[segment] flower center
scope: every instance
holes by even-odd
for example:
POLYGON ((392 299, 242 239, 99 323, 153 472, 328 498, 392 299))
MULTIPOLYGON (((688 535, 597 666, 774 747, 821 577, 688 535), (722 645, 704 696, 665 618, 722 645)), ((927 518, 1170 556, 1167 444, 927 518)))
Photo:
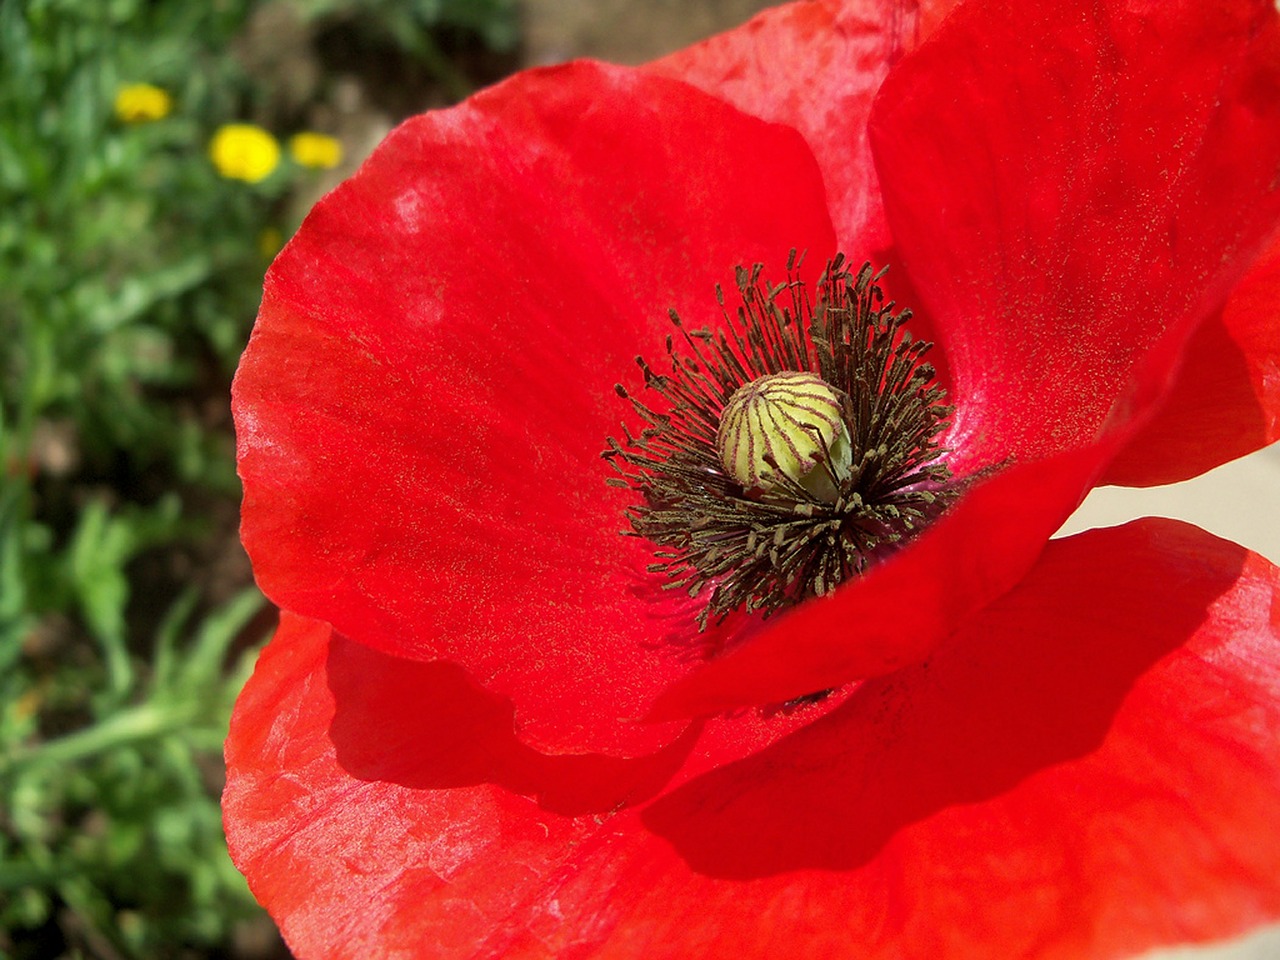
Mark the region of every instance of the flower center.
POLYGON ((797 486, 826 503, 834 502, 851 466, 851 445, 838 394, 822 379, 810 373, 788 372, 764 375, 737 389, 723 409, 717 433, 717 448, 724 471, 747 491, 763 498, 771 496, 784 502, 792 497, 797 486))
POLYGON ((737 271, 741 305, 730 315, 721 289, 716 288, 725 323, 720 331, 687 329, 673 310, 676 337, 667 337, 668 372, 660 373, 638 357, 646 388, 663 399, 652 407, 620 385, 615 388, 646 423, 637 436, 624 427, 621 443, 610 436, 604 456, 620 474, 608 482, 637 492, 640 501, 625 510, 632 534, 656 545, 650 572, 666 577, 665 586, 707 598, 697 623, 701 629, 739 609, 768 616, 808 598, 825 595, 933 520, 955 496, 939 440, 952 413, 932 366, 923 360, 932 344, 912 338, 904 327, 912 314, 886 303, 869 262, 854 273, 838 255, 820 276, 813 299, 795 273, 799 266, 792 252, 786 282, 771 286, 761 282, 762 266, 737 271))

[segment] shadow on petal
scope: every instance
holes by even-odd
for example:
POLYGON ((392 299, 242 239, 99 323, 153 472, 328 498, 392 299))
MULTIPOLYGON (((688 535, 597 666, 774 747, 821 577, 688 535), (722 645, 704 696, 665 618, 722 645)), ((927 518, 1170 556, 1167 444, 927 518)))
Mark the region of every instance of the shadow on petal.
MULTIPOLYGON (((1099 484, 1151 486, 1185 480, 1264 446, 1274 438, 1275 429, 1263 407, 1277 391, 1270 390, 1260 364, 1251 365, 1248 359, 1268 349, 1270 338, 1261 333, 1261 322, 1247 326, 1241 335, 1254 337, 1249 355, 1234 338, 1221 311, 1199 327, 1186 346, 1178 374, 1156 414, 1107 468, 1099 484)), ((1236 294, 1250 295, 1268 279, 1264 273, 1250 285, 1248 276, 1236 294)), ((1251 314, 1267 316, 1266 307, 1261 304, 1251 314)), ((1272 277, 1280 274, 1280 268, 1267 265, 1272 277)), ((1274 256, 1272 262, 1280 265, 1280 256, 1274 256)))
POLYGON ((646 757, 627 759, 596 755, 547 756, 526 746, 515 735, 511 701, 481 689, 459 665, 441 661, 423 663, 393 657, 335 635, 329 649, 326 670, 336 710, 329 730, 339 764, 357 780, 392 782, 413 789, 446 789, 493 783, 517 794, 534 797, 545 810, 569 817, 608 812, 652 797, 682 765, 698 735, 697 723, 667 747, 646 757))
MULTIPOLYGON (((641 815, 647 827, 670 842, 696 872, 724 879, 758 878, 806 868, 846 871, 864 866, 914 824, 955 814, 977 832, 1026 832, 1028 826, 1008 822, 1010 805, 1001 805, 1023 782, 1083 759, 1083 809, 1106 806, 1101 784, 1122 762, 1105 768, 1098 783, 1088 780, 1090 765, 1142 675, 1195 636, 1213 602, 1233 584, 1246 556, 1244 549, 1216 540, 1213 565, 1200 566, 1194 552, 1211 539, 1196 529, 1159 522, 1114 533, 1111 538, 1163 540, 1164 550, 1129 551, 1130 567, 1082 544, 1061 541, 1047 552, 1029 580, 983 614, 924 665, 864 683, 840 709, 761 752, 705 774, 653 803, 641 815)), ((972 846, 962 843, 935 853, 944 863, 972 846)))
POLYGON ((299 956, 845 956, 851 943, 862 958, 1132 956, 1156 945, 1221 939, 1280 916, 1280 761, 1274 732, 1280 728, 1280 569, 1184 523, 1151 519, 1051 542, 1027 579, 921 666, 862 684, 796 732, 814 713, 768 718, 760 711, 707 721, 697 745, 631 761, 539 755, 514 739, 509 705, 478 688, 456 666, 396 660, 333 636, 329 625, 287 613, 235 709, 227 750, 226 825, 233 856, 299 956))

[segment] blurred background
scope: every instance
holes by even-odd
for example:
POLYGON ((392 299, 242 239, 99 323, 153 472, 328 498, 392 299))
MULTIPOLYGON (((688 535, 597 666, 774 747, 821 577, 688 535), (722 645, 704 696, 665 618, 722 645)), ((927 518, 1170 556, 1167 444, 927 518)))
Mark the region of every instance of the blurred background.
MULTIPOLYGON (((239 497, 227 390, 250 329, 264 269, 315 199, 349 173, 399 118, 451 103, 523 66, 587 55, 638 63, 745 20, 769 3, 745 0, 0 0, 0 611, 0 958, 267 958, 288 956, 227 856, 220 824, 221 746, 233 701, 274 621, 235 537, 239 497)), ((1159 496, 1098 492, 1071 529, 1148 513, 1177 514, 1280 558, 1280 529, 1273 512, 1280 457, 1268 452, 1159 496)))

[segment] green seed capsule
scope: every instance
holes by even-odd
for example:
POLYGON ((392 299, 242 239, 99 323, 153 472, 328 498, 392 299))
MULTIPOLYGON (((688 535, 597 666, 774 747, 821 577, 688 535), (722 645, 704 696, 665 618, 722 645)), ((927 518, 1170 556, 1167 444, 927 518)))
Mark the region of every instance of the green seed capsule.
POLYGON ((840 482, 849 474, 852 458, 849 432, 845 423, 839 394, 827 383, 812 373, 789 371, 760 377, 736 390, 724 408, 717 433, 717 447, 723 468, 744 489, 762 496, 785 494, 792 498, 798 486, 817 499, 829 503, 836 499, 840 482))

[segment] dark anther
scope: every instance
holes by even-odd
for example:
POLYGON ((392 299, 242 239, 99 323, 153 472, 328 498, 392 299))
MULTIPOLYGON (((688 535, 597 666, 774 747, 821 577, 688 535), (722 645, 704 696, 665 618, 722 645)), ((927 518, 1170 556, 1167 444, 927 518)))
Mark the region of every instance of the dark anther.
MULTIPOLYGON (((939 442, 952 412, 932 364, 923 361, 932 344, 914 339, 903 328, 911 313, 886 302, 870 263, 851 271, 842 255, 829 262, 811 294, 795 274, 800 262, 792 252, 785 282, 771 286, 761 281, 762 265, 736 269, 741 305, 729 310, 717 286, 723 321, 717 331, 687 331, 674 310, 669 313, 677 334, 666 339, 671 371, 660 376, 638 357, 646 388, 662 399, 651 406, 617 388, 645 424, 638 436, 624 427, 622 445, 611 439, 604 455, 638 499, 625 511, 633 533, 654 542, 660 561, 649 568, 667 578, 666 585, 707 599, 697 623, 703 627, 740 609, 771 615, 807 598, 825 595, 932 522, 957 494, 939 442), (778 477, 770 490, 745 489, 725 470, 716 441, 721 415, 735 393, 756 379, 789 371, 813 374, 835 393, 851 448, 838 470, 824 438, 814 461, 827 478, 823 496, 792 478, 778 477)), ((825 691, 792 703, 821 698, 825 691)))

